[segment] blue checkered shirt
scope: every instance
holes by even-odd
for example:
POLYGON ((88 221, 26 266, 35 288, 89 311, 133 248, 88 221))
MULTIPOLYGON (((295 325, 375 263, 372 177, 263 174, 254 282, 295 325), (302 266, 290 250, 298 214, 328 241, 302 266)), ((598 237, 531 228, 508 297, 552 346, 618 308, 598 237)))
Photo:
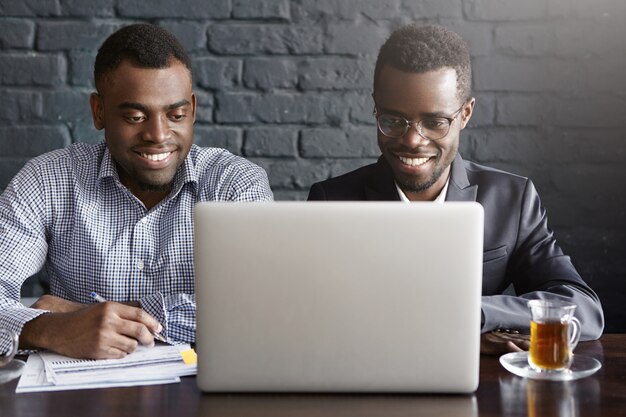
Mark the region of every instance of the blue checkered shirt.
POLYGON ((101 143, 96 145, 80 144, 48 153, 29 161, 10 183, 0 198, 0 325, 20 333, 23 325, 46 311, 24 307, 20 302, 20 289, 25 279, 34 274, 45 265, 50 281, 50 294, 81 303, 93 302, 89 295, 93 290, 108 300, 121 302, 136 301, 164 326, 163 333, 171 343, 195 341, 195 311, 192 208, 199 201, 269 201, 273 198, 265 171, 252 163, 223 149, 192 147, 186 160, 176 173, 170 195, 149 210, 121 183, 107 146, 101 143))

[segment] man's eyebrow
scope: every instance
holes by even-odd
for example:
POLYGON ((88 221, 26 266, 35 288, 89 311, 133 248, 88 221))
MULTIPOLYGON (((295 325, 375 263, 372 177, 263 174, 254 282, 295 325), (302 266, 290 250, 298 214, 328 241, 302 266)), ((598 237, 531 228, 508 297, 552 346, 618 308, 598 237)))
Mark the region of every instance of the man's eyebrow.
POLYGON ((119 110, 120 109, 133 109, 138 110, 143 112, 147 112, 148 108, 145 106, 139 103, 133 102, 124 102, 118 105, 119 110))
POLYGON ((454 113, 442 112, 431 112, 429 113, 423 113, 423 116, 426 117, 449 117, 454 113))
MULTIPOLYGON (((451 113, 440 111, 434 112, 426 112, 420 113, 420 117, 424 118, 433 117, 439 118, 440 117, 450 117, 451 113)), ((379 113, 380 114, 390 114, 407 118, 407 115, 400 111, 398 111, 381 107, 379 113)))
POLYGON ((169 105, 168 108, 169 110, 192 104, 186 99, 184 99, 169 105))
MULTIPOLYGON (((118 109, 133 109, 138 110, 143 112, 147 112, 149 111, 148 107, 140 103, 132 102, 124 102, 118 105, 118 109)), ((186 98, 177 102, 167 105, 167 109, 170 110, 182 107, 191 104, 186 98)))

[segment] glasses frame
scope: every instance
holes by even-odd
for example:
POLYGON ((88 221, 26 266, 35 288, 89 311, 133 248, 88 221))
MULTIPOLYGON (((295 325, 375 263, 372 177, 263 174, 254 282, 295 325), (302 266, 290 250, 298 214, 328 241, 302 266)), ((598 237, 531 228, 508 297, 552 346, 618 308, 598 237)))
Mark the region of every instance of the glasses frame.
POLYGON ((419 135, 425 139, 434 141, 444 139, 449 133, 451 125, 458 116, 467 103, 467 101, 462 104, 462 106, 449 117, 444 116, 430 117, 426 117, 416 121, 410 121, 403 117, 384 113, 378 115, 376 107, 374 107, 373 114, 376 119, 377 128, 384 136, 392 138, 402 138, 408 133, 412 125, 416 125, 416 130, 419 135), (434 139, 424 135, 422 131, 422 121, 428 119, 439 118, 448 120, 448 127, 446 133, 441 137, 434 139), (389 135, 384 132, 383 131, 380 125, 379 119, 384 116, 391 116, 405 121, 404 131, 401 135, 395 136, 389 135))

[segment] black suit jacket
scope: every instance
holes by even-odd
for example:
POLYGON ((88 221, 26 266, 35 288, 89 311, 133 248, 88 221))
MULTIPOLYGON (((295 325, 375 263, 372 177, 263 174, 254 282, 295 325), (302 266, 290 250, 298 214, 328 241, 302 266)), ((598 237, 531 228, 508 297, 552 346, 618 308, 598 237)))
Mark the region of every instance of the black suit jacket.
MULTIPOLYGON (((533 183, 526 178, 466 161, 458 154, 452 164, 446 201, 477 201, 483 206, 485 214, 483 266, 482 332, 502 328, 528 331, 530 316, 526 303, 528 299, 543 298, 559 298, 572 301, 578 306, 576 314, 582 325, 582 339, 589 340, 599 338, 604 326, 603 312, 598 297, 582 279, 572 264, 569 257, 564 255, 547 224, 547 216, 533 183), (515 295, 502 294, 511 284, 515 295)), ((314 184, 309 191, 309 200, 376 201, 399 201, 392 171, 382 156, 377 163, 360 168, 344 175, 314 184)))

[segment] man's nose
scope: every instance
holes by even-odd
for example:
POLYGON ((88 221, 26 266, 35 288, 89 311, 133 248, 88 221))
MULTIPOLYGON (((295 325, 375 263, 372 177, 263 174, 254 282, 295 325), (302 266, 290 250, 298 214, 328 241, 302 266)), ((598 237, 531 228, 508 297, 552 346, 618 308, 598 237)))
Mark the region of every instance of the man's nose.
POLYGON ((411 123, 406 133, 401 139, 405 146, 409 148, 416 148, 425 145, 430 140, 421 135, 419 131, 419 127, 417 123, 411 123))
POLYGON ((148 121, 145 132, 143 136, 145 140, 159 143, 162 142, 167 141, 170 137, 171 132, 168 121, 166 117, 155 117, 148 121))

